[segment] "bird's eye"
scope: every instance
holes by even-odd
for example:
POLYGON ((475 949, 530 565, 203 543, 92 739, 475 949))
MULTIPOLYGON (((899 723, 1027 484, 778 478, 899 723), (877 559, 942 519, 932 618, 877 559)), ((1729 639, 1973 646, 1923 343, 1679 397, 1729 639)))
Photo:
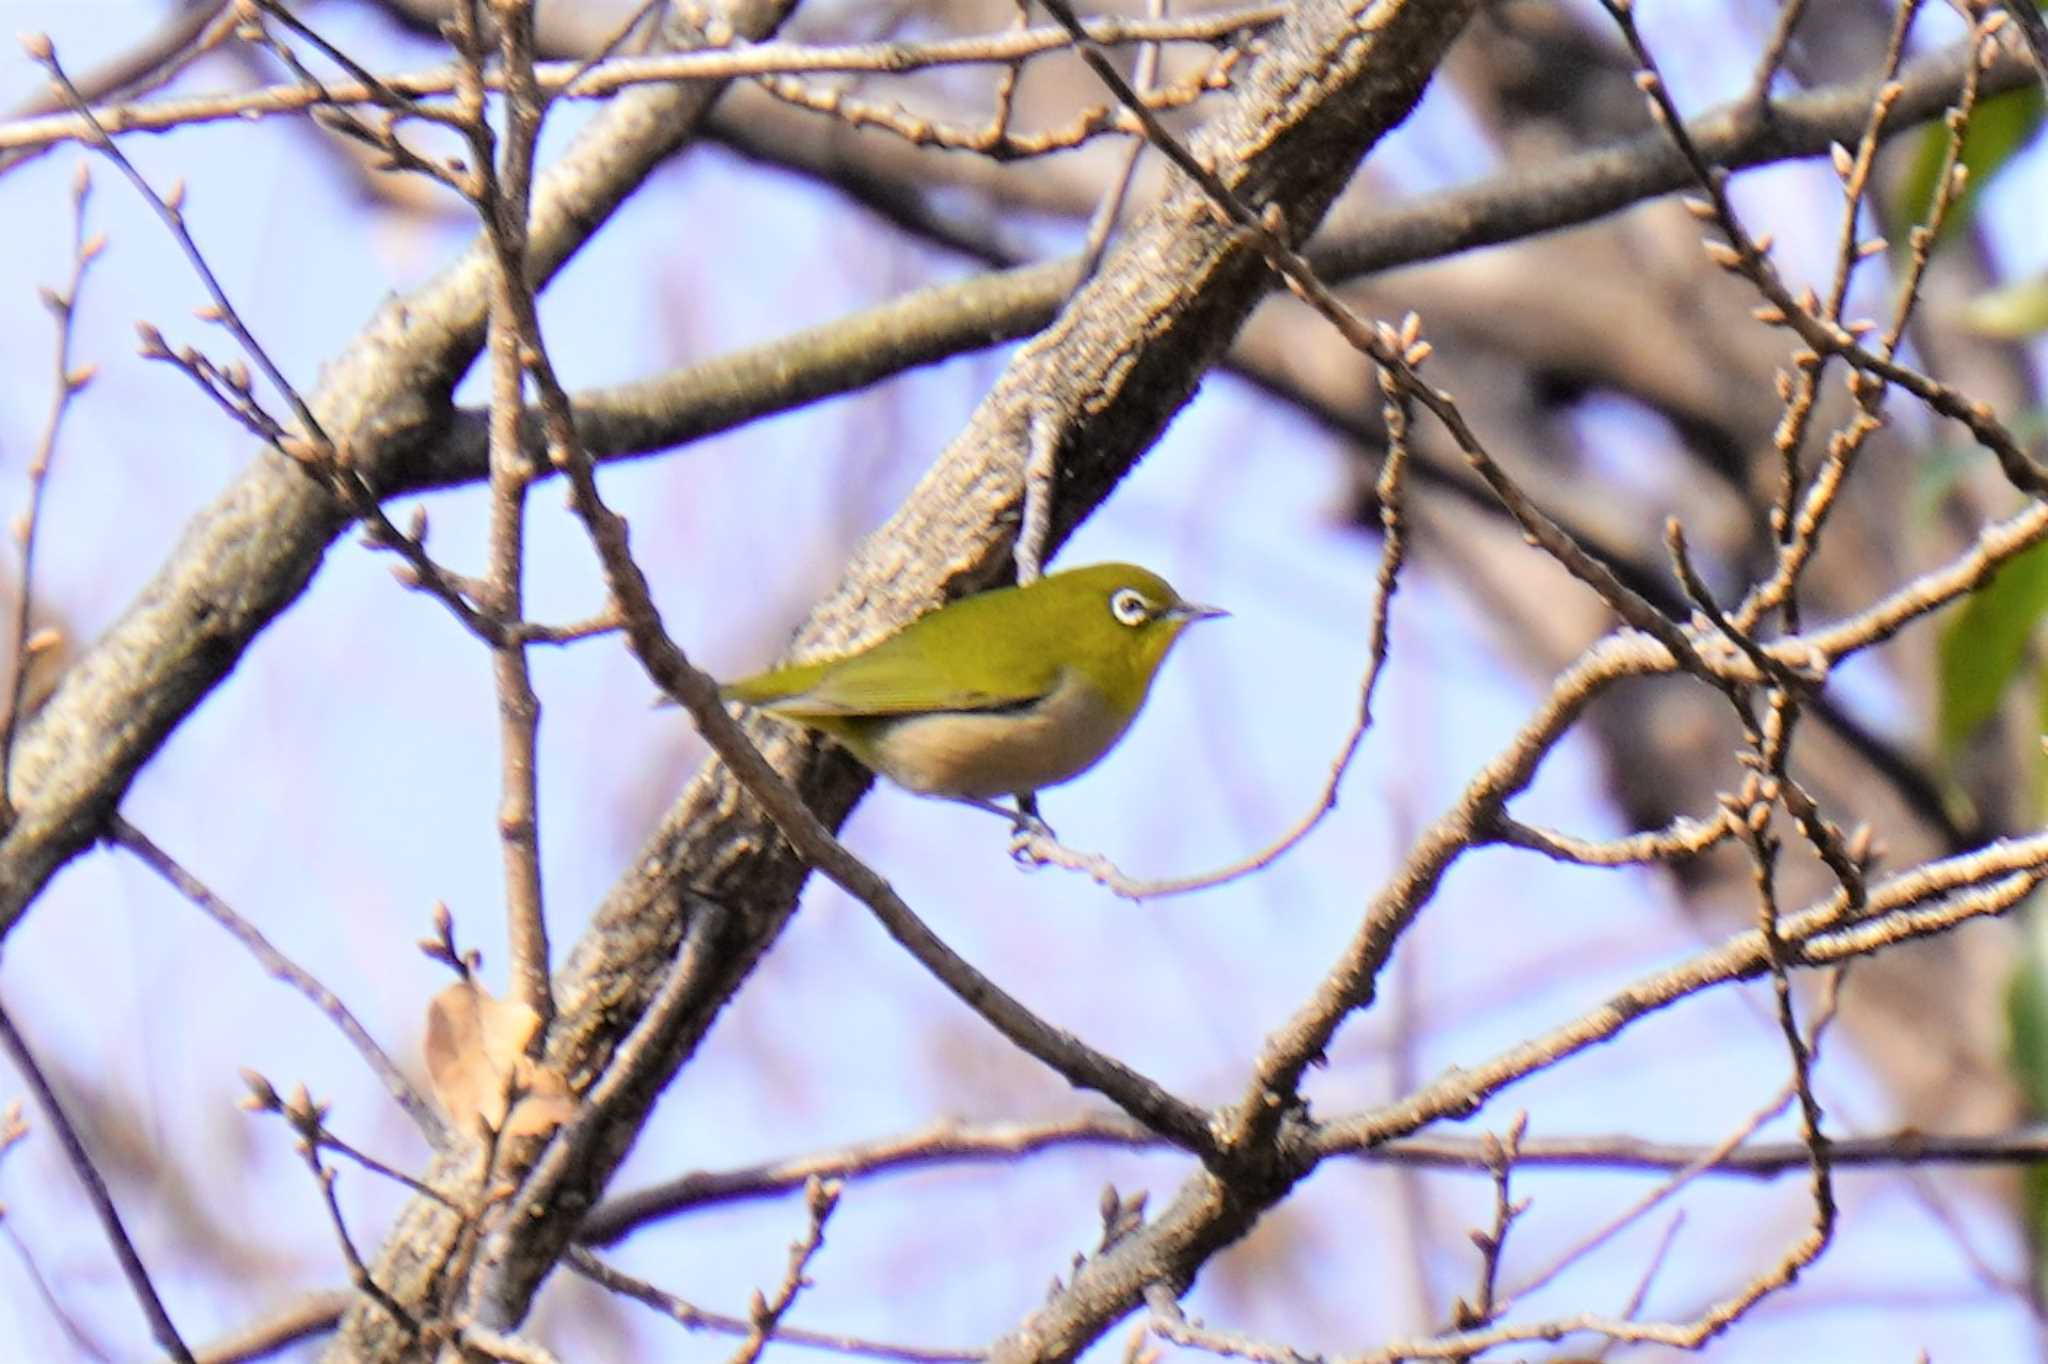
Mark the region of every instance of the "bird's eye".
POLYGON ((1112 615, 1121 624, 1132 627, 1145 623, 1154 614, 1152 605, 1142 593, 1132 588, 1118 589, 1111 597, 1109 604, 1112 615))

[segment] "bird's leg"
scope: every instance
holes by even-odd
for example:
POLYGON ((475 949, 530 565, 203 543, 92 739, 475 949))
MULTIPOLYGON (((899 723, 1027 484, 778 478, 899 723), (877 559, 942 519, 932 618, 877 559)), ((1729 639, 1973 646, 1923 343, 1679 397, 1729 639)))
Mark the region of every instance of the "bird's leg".
POLYGON ((995 815, 1011 823, 1015 833, 1051 833, 1036 813, 1035 804, 1028 808, 1011 809, 988 799, 967 795, 956 795, 948 798, 995 815))
POLYGON ((1011 858, 1023 867, 1030 868, 1045 864, 1047 847, 1058 849, 1058 839, 1039 811, 1035 792, 1018 792, 1015 796, 1016 807, 1010 850, 1011 858))
POLYGON ((987 799, 968 795, 954 795, 950 799, 998 816, 1011 823, 1013 834, 1017 841, 1039 838, 1057 842, 1056 837, 1050 827, 1039 814, 1034 793, 1026 792, 1015 795, 1016 809, 1009 808, 987 799))
POLYGON ((1056 835, 1040 813, 1035 791, 1015 793, 1016 810, 1013 831, 1020 835, 1041 836, 1050 841, 1057 841, 1056 835))

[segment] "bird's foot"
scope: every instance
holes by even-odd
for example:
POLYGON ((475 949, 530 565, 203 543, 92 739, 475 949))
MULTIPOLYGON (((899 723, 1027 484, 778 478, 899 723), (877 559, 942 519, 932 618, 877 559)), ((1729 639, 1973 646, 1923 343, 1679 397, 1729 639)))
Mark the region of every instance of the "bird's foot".
POLYGON ((959 802, 1001 817, 1012 825, 1013 842, 1019 843, 1039 839, 1056 843, 1056 835, 1039 814, 1035 799, 1028 795, 1019 795, 1015 810, 976 796, 959 795, 951 798, 959 802))
POLYGON ((1013 833, 1020 835, 1033 835, 1057 842, 1057 836, 1041 815, 1035 793, 1024 793, 1016 796, 1016 812, 1013 818, 1013 833))
POLYGON ((1010 826, 1010 860, 1029 869, 1047 864, 1059 850, 1059 836, 1038 812, 1038 797, 1019 795, 1017 812, 1010 826))
POLYGON ((1035 793, 1020 793, 1016 798, 1016 810, 1012 818, 1013 824, 1010 855, 1020 866, 1031 867, 1043 866, 1048 860, 1047 850, 1059 846, 1057 836, 1039 812, 1035 793))

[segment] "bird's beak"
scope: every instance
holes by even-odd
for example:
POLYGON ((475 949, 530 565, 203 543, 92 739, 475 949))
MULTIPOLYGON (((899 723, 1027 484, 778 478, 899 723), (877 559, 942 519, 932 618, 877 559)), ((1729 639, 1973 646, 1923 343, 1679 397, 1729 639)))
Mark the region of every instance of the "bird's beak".
POLYGON ((1227 617, 1231 614, 1228 610, 1219 607, 1182 601, 1173 606, 1168 613, 1172 618, 1191 623, 1202 620, 1227 617))

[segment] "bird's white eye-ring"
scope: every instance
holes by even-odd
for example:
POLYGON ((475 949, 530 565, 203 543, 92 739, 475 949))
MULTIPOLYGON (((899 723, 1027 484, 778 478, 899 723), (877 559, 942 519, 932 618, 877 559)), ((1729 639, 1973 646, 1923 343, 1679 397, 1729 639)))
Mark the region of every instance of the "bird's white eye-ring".
POLYGON ((1126 626, 1135 627, 1144 623, 1155 613, 1151 602, 1138 590, 1126 587, 1118 590, 1111 596, 1109 604, 1112 615, 1120 623, 1126 626))

